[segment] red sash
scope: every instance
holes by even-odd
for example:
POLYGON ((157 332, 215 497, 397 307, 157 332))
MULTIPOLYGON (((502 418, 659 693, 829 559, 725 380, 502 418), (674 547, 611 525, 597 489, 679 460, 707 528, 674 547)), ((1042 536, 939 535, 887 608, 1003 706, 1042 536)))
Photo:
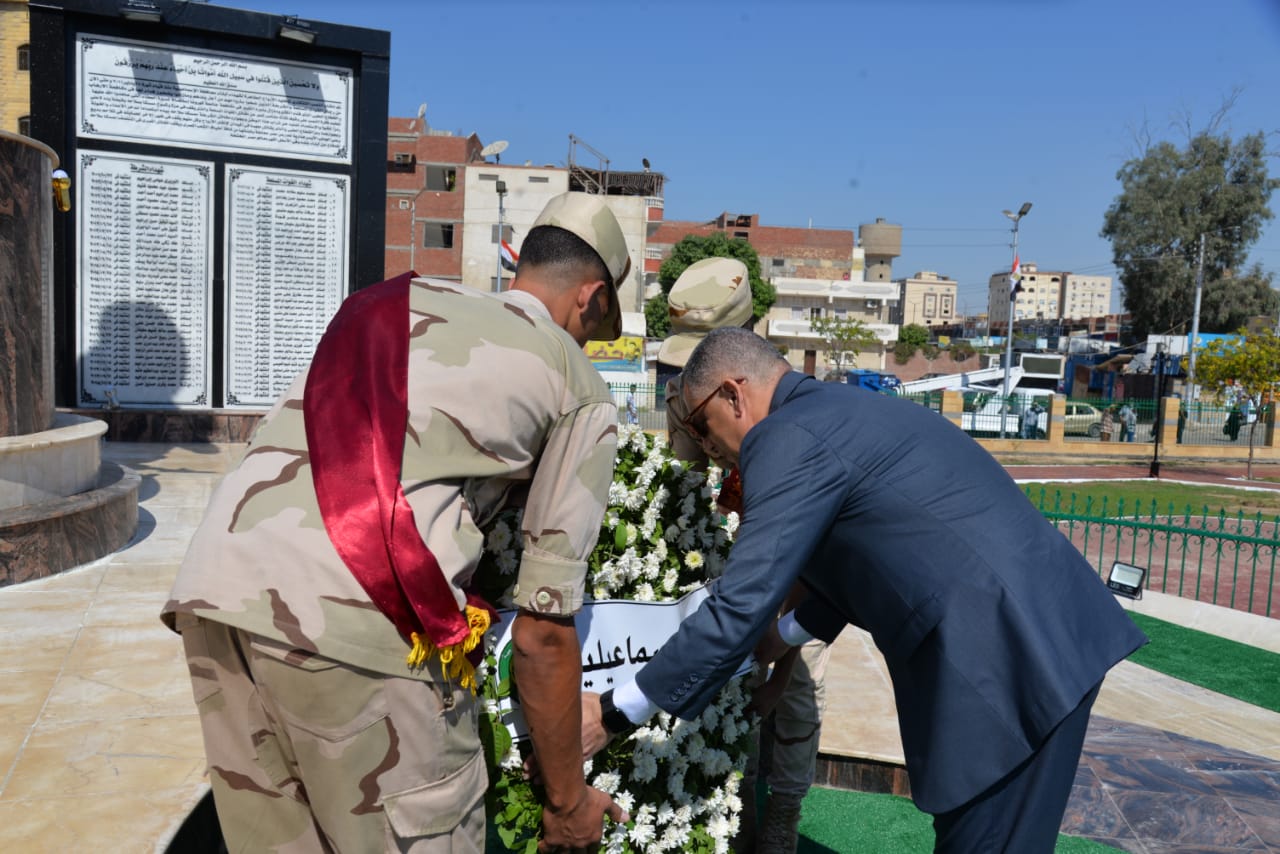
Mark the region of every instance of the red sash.
MULTIPOLYGON (((422 633, 439 649, 463 642, 471 630, 437 561, 420 536, 400 481, 407 422, 409 281, 417 275, 411 272, 356 292, 346 299, 322 336, 313 359, 305 387, 304 423, 314 485, 325 528, 339 556, 382 613, 389 618, 406 639, 422 633)), ((477 596, 467 595, 467 602, 492 613, 492 609, 477 596)))

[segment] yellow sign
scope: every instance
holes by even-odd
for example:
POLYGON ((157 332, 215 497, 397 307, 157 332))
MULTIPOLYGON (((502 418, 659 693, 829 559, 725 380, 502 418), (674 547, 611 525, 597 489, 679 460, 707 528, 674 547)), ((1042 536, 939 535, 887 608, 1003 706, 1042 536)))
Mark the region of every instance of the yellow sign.
POLYGON ((585 353, 598 370, 619 371, 644 371, 643 355, 644 349, 643 338, 625 336, 608 342, 590 341, 584 347, 585 353))

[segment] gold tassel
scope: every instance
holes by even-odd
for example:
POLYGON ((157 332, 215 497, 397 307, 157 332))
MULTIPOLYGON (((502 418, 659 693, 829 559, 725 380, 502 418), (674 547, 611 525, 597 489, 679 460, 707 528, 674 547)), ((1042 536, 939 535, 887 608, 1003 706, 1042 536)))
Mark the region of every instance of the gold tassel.
POLYGON ((475 677, 475 668, 465 655, 474 650, 490 627, 490 616, 487 610, 468 605, 465 610, 469 631, 463 641, 439 649, 426 637, 416 632, 411 634, 412 647, 406 658, 406 662, 411 668, 418 669, 425 665, 428 658, 438 655, 446 678, 450 681, 457 681, 461 687, 470 689, 474 695, 478 689, 475 677))

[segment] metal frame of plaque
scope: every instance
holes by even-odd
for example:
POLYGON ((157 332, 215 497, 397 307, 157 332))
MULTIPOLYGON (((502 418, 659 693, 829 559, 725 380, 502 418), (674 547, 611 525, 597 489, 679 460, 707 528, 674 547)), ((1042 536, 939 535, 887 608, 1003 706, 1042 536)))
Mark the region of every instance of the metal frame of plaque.
POLYGON ((50 144, 76 170, 72 215, 54 222, 55 399, 59 406, 261 410, 270 405, 309 358, 324 327, 345 295, 383 279, 389 33, 177 0, 148 0, 160 21, 125 19, 119 0, 33 0, 29 7, 32 74, 32 136, 50 144), (288 31, 308 34, 308 43, 282 37, 288 31), (248 217, 259 219, 252 234, 243 230, 248 217))

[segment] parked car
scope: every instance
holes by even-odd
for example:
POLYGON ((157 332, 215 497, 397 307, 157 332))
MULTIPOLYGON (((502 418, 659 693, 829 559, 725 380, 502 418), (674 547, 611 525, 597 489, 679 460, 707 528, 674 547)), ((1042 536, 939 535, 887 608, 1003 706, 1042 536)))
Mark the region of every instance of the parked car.
POLYGON ((1070 435, 1087 435, 1093 438, 1099 438, 1101 431, 1102 411, 1091 405, 1083 403, 1067 402, 1064 419, 1064 433, 1070 435))

